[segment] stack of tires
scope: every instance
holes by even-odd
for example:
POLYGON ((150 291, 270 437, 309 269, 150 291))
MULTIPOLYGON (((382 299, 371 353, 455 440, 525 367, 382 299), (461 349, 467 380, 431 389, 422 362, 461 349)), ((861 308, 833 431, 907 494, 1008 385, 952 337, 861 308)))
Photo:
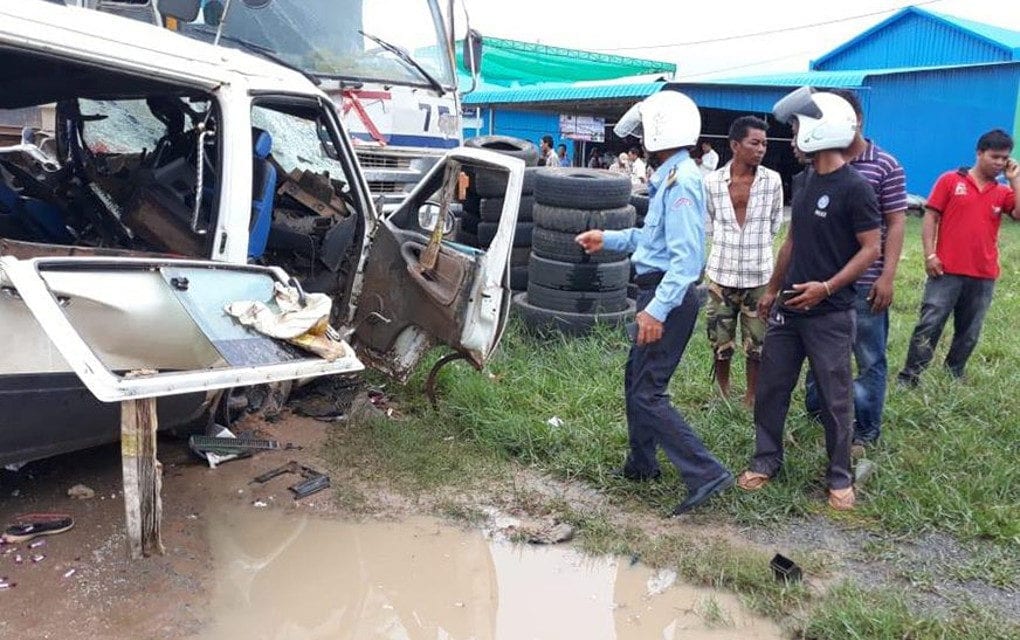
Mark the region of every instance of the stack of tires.
POLYGON ((528 328, 540 333, 556 331, 569 335, 583 335, 590 332, 597 323, 623 324, 634 315, 634 302, 627 297, 627 287, 630 276, 630 263, 627 253, 603 251, 588 256, 576 241, 577 234, 590 229, 617 230, 635 226, 635 209, 629 203, 631 188, 629 177, 607 171, 578 168, 541 168, 535 173, 532 245, 527 292, 515 295, 513 306, 528 328))
MULTIPOLYGON (((472 138, 465 141, 465 146, 494 151, 522 159, 526 166, 510 263, 510 280, 512 290, 521 291, 526 290, 528 279, 528 262, 532 240, 532 219, 534 180, 539 151, 531 142, 511 137, 494 135, 472 138)), ((502 213, 507 183, 506 173, 498 171, 472 170, 469 174, 470 182, 456 238, 459 243, 484 249, 489 247, 497 231, 502 213)))

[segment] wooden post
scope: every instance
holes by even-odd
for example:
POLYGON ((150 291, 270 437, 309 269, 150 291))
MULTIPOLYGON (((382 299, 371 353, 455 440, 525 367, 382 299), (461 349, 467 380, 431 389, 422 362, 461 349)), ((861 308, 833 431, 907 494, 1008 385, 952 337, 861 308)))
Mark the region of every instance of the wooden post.
POLYGON ((156 457, 157 443, 156 439, 157 425, 156 398, 121 401, 121 431, 123 486, 129 549, 132 559, 165 553, 161 538, 161 501, 162 467, 156 457))

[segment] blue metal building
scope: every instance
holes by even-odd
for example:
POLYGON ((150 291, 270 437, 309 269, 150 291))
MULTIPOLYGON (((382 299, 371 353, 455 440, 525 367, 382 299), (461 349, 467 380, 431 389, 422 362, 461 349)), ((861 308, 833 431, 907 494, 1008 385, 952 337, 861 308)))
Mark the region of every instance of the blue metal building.
MULTIPOLYGON (((939 173, 973 162, 976 139, 991 128, 1004 128, 1020 140, 1020 32, 908 7, 811 62, 810 71, 729 78, 709 81, 669 83, 669 87, 683 90, 702 107, 706 133, 711 137, 725 134, 725 123, 742 113, 768 114, 777 99, 794 88, 805 85, 856 90, 865 112, 865 133, 899 158, 907 171, 909 191, 926 195, 939 173)), ((622 81, 618 85, 593 87, 566 84, 478 92, 465 98, 465 105, 485 107, 494 133, 528 130, 523 122, 540 122, 542 127, 555 126, 558 113, 601 115, 611 121, 636 100, 662 88, 664 83, 628 84, 622 81)))

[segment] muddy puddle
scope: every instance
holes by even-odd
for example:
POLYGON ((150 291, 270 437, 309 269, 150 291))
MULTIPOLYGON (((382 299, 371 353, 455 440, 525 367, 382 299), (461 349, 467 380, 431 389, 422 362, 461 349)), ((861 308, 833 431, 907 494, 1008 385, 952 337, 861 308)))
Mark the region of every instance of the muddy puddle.
POLYGON ((370 640, 524 640, 541 639, 690 640, 769 639, 782 637, 776 625, 750 614, 733 595, 677 584, 671 574, 652 570, 623 558, 586 556, 566 546, 545 547, 517 545, 425 518, 389 523, 346 523, 275 510, 245 509, 221 512, 209 526, 215 577, 208 626, 197 638, 221 640, 370 640))

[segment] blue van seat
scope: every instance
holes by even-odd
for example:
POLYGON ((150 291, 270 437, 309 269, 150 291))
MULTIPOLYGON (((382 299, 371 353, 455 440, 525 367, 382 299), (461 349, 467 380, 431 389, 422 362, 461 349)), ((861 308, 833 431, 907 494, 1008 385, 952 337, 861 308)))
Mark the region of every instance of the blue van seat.
POLYGON ((275 166, 267 159, 272 150, 272 136, 262 129, 252 128, 253 157, 253 192, 248 254, 250 259, 256 259, 262 256, 266 248, 271 225, 277 174, 275 166))
POLYGON ((4 211, 25 228, 37 236, 36 241, 68 244, 73 242, 74 238, 67 230, 61 210, 57 207, 42 200, 21 195, 19 191, 9 185, 6 174, 0 177, 0 210, 4 211))

